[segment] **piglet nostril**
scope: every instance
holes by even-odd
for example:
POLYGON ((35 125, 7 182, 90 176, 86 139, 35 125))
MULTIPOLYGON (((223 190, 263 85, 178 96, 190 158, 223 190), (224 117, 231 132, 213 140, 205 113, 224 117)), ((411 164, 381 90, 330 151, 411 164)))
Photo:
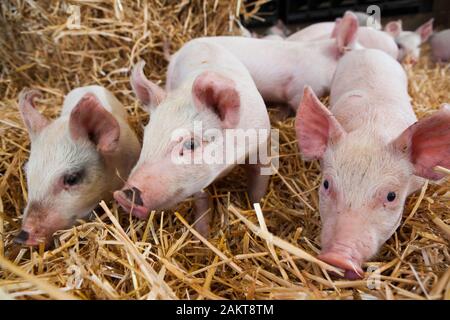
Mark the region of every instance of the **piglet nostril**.
POLYGON ((126 197, 126 198, 131 200, 133 197, 133 191, 130 189, 125 189, 124 191, 123 189, 123 193, 126 197))
POLYGON ((138 189, 134 187, 132 188, 134 192, 134 198, 135 204, 140 205, 138 206, 143 206, 143 202, 141 196, 141 191, 138 189))
POLYGON ((134 201, 134 203, 139 206, 143 206, 143 202, 141 196, 141 191, 135 187, 132 187, 132 189, 127 189, 123 190, 124 195, 131 201, 135 200, 134 201))
POLYGON ((23 230, 21 230, 18 235, 14 238, 14 242, 20 244, 24 244, 29 238, 29 233, 23 230))

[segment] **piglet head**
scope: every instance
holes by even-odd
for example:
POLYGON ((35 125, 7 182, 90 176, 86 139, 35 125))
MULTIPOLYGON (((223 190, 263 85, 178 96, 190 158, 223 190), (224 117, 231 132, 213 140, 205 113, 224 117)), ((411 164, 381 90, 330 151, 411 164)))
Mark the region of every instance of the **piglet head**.
POLYGON ((387 141, 373 133, 366 136, 357 131, 347 132, 333 114, 319 101, 310 88, 306 86, 303 98, 296 117, 296 131, 302 156, 306 159, 320 159, 323 177, 319 190, 319 200, 322 225, 321 239, 322 251, 319 258, 344 270, 347 278, 352 279, 363 277, 362 264, 376 254, 383 243, 391 237, 400 223, 406 196, 418 186, 418 177, 437 179, 443 177, 432 169, 437 165, 450 167, 450 111, 445 108, 428 118, 423 119, 410 127, 394 141, 387 141))
POLYGON ((22 228, 16 239, 17 242, 28 245, 37 245, 42 242, 47 243, 51 240, 53 233, 58 230, 72 226, 76 220, 85 216, 93 209, 102 198, 108 198, 108 191, 113 172, 107 172, 106 167, 109 158, 117 149, 120 130, 119 125, 113 116, 102 107, 96 97, 91 94, 86 94, 73 109, 69 117, 63 117, 51 122, 38 112, 35 108, 34 99, 37 95, 36 91, 25 90, 20 94, 19 103, 19 109, 31 139, 31 146, 30 157, 24 168, 27 177, 28 193, 28 202, 24 212, 22 228))
POLYGON ((289 30, 283 22, 282 20, 278 19, 276 23, 277 24, 275 24, 267 30, 266 35, 272 36, 271 35, 277 36, 283 39, 287 37, 289 34, 289 30))
POLYGON ((415 31, 404 31, 402 28, 402 22, 401 20, 389 22, 385 27, 385 31, 392 36, 397 44, 399 51, 398 60, 412 63, 416 63, 420 56, 420 48, 421 44, 427 41, 433 32, 433 19, 430 19, 422 25, 415 31))
MULTIPOLYGON (((219 174, 221 164, 205 162, 205 154, 212 150, 219 153, 223 152, 223 141, 220 134, 223 130, 235 127, 239 121, 240 99, 233 81, 217 73, 211 72, 204 72, 196 77, 193 82, 170 93, 157 108, 152 111, 149 122, 145 129, 143 147, 140 157, 127 182, 123 189, 114 193, 114 197, 123 208, 139 218, 146 218, 150 210, 161 209, 168 209, 210 184, 219 174)), ((148 92, 158 92, 151 89, 152 85, 148 92)))

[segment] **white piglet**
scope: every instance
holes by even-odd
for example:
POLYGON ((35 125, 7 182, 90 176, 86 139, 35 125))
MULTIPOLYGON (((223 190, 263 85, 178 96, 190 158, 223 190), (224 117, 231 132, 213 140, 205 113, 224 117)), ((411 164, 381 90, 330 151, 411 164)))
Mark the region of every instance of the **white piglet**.
POLYGON ((299 43, 287 41, 277 41, 228 36, 200 38, 204 41, 219 45, 234 54, 245 66, 249 71, 254 80, 259 91, 266 102, 286 104, 293 110, 297 110, 303 93, 302 89, 306 85, 310 85, 315 93, 319 96, 323 96, 329 92, 331 82, 338 61, 346 52, 355 46, 355 39, 358 28, 358 23, 356 17, 349 13, 343 18, 335 38, 320 41, 299 43))
POLYGON ((440 62, 444 63, 450 61, 450 29, 446 29, 432 35, 430 39, 430 43, 431 47, 432 57, 435 62, 440 62))
POLYGON ((139 156, 140 144, 135 134, 126 122, 127 114, 123 106, 112 93, 100 86, 88 86, 72 90, 65 98, 60 117, 52 121, 45 117, 36 110, 34 100, 40 93, 35 90, 24 89, 19 96, 19 108, 31 141, 30 157, 25 167, 28 189, 28 201, 23 217, 22 229, 15 239, 16 242, 28 245, 37 245, 42 242, 48 244, 54 232, 72 226, 77 220, 86 216, 97 206, 99 201, 112 198, 112 192, 122 185, 139 156))
MULTIPOLYGON (((381 50, 387 53, 397 60, 400 53, 398 47, 392 36, 391 36, 385 32, 369 27, 360 25, 357 32, 356 40, 362 47, 381 50)), ((304 42, 309 41, 317 41, 336 37, 336 36, 343 18, 339 18, 334 22, 324 22, 313 24, 293 34, 286 38, 286 41, 304 42)))
MULTIPOLYGON (((139 218, 146 218, 151 210, 161 209, 169 209, 194 194, 197 218, 209 209, 208 198, 203 190, 216 179, 224 175, 234 166, 267 145, 267 140, 269 136, 270 124, 265 104, 246 68, 230 52, 219 46, 197 38, 189 42, 171 57, 166 84, 167 93, 144 77, 142 62, 135 66, 131 80, 133 89, 139 99, 150 113, 150 120, 145 129, 143 147, 139 160, 123 189, 114 193, 114 197, 123 208, 139 218), (262 133, 259 139, 246 142, 241 139, 235 142, 231 139, 231 148, 227 144, 227 134, 239 131, 243 132, 248 130, 262 133), (218 158, 210 158, 214 153, 218 158), (234 158, 239 161, 225 160, 234 158)), ((249 181, 249 195, 252 201, 257 201, 264 195, 269 176, 259 174, 259 164, 255 162, 247 166, 249 181)), ((209 217, 207 213, 195 226, 203 234, 207 235, 209 227, 209 217)))
POLYGON ((401 65, 382 51, 369 49, 350 52, 340 60, 331 87, 330 102, 331 106, 329 111, 307 86, 296 119, 296 130, 301 154, 306 159, 320 159, 323 178, 319 191, 320 212, 322 223, 321 241, 322 251, 319 258, 332 265, 345 269, 346 277, 353 279, 363 276, 362 264, 376 254, 382 244, 390 238, 400 223, 406 197, 422 186, 423 178, 437 180, 444 176, 434 170, 435 165, 450 168, 450 109, 444 107, 439 111, 418 121, 411 106, 407 88, 407 77, 401 65))
POLYGON ((385 31, 392 36, 397 44, 399 51, 399 55, 398 60, 408 62, 415 63, 419 60, 420 56, 420 50, 421 45, 429 39, 433 32, 433 19, 430 19, 419 27, 414 31, 404 31, 402 27, 402 20, 388 22, 385 27, 385 31))

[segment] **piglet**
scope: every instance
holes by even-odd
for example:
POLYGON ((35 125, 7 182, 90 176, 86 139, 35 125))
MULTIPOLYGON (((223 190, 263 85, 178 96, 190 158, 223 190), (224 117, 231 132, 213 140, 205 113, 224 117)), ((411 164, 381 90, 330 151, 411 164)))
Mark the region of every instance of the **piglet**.
POLYGON ((329 111, 317 98, 310 87, 305 88, 303 98, 297 114, 295 127, 301 154, 305 160, 319 159, 323 176, 319 192, 319 206, 322 225, 321 238, 322 250, 319 258, 330 264, 345 270, 345 276, 351 280, 363 276, 362 263, 374 256, 384 242, 390 238, 400 224, 406 197, 421 187, 424 179, 438 180, 444 176, 432 169, 436 166, 450 167, 450 109, 446 107, 418 121, 411 106, 407 88, 407 77, 401 65, 381 50, 368 49, 349 52, 339 62, 331 87, 329 111))
MULTIPOLYGON (((245 66, 226 49, 202 39, 196 39, 187 43, 171 57, 167 76, 166 91, 147 79, 143 72, 144 62, 137 63, 133 71, 131 82, 135 94, 150 114, 150 120, 145 128, 143 148, 139 159, 123 189, 114 193, 114 197, 123 208, 139 218, 145 219, 151 210, 159 210, 170 209, 180 202, 193 195, 195 200, 196 228, 204 235, 208 235, 209 225, 209 202, 207 194, 203 190, 216 179, 226 174, 237 164, 244 164, 246 157, 250 158, 258 153, 259 149, 266 147, 270 128, 270 124, 265 104, 245 66), (258 138, 245 141, 245 132, 258 134, 258 138), (234 133, 238 135, 236 140, 230 140, 234 133), (218 157, 211 157, 214 153, 218 157)), ((257 202, 264 194, 270 176, 260 174, 260 163, 256 160, 248 161, 246 167, 249 180, 249 194, 251 202, 257 202)))
POLYGON ((338 61, 346 51, 351 50, 355 45, 355 38, 358 28, 357 17, 349 13, 343 19, 335 38, 314 42, 307 42, 301 43, 286 41, 277 41, 261 39, 253 39, 241 37, 213 37, 201 38, 203 42, 213 43, 221 46, 222 50, 228 50, 242 62, 249 71, 254 80, 259 91, 266 102, 288 105, 292 110, 296 110, 300 102, 304 85, 310 85, 318 96, 322 96, 328 93, 333 75, 338 61))
POLYGON ((280 19, 278 22, 266 30, 265 31, 263 35, 260 35, 255 32, 252 32, 243 26, 241 22, 237 19, 237 24, 238 24, 241 36, 249 38, 261 38, 271 40, 283 40, 288 36, 289 32, 289 30, 280 19))
POLYGON ((297 31, 285 39, 291 41, 314 41, 326 39, 331 38, 332 34, 335 29, 336 21, 338 25, 342 19, 338 18, 335 22, 322 22, 313 24, 301 29, 301 30, 297 31))
POLYGON ((88 86, 72 90, 65 98, 60 117, 52 121, 45 117, 36 110, 34 100, 41 94, 35 90, 24 89, 19 96, 19 109, 31 141, 30 157, 24 168, 27 176, 28 202, 24 212, 21 231, 15 239, 16 242, 34 246, 42 242, 48 244, 54 232, 72 226, 77 220, 86 216, 95 208, 100 200, 110 199, 114 190, 121 187, 122 179, 126 179, 129 173, 139 156, 140 146, 138 139, 127 123, 127 114, 123 106, 112 93, 100 86, 88 86))
POLYGON ((447 29, 434 34, 430 39, 430 43, 431 47, 432 57, 435 62, 450 62, 450 29, 447 29))
MULTIPOLYGON (((382 31, 372 28, 373 27, 360 26, 357 31, 356 40, 362 47, 382 50, 396 59, 398 58, 399 52, 397 45, 392 37, 388 34, 382 31)), ((338 31, 343 18, 339 18, 334 22, 323 22, 311 25, 293 34, 286 38, 287 41, 303 42, 308 41, 315 41, 327 39, 335 37, 338 31)))
POLYGON ((414 31, 404 31, 402 28, 402 20, 388 22, 385 27, 386 32, 393 37, 399 49, 399 61, 403 61, 410 62, 414 64, 419 60, 420 54, 420 46, 425 42, 426 42, 433 32, 433 19, 430 19, 414 31))
POLYGON ((273 35, 274 36, 278 38, 284 39, 285 38, 289 35, 290 31, 287 27, 283 22, 282 20, 278 19, 276 23, 266 30, 265 34, 265 38, 270 38, 274 39, 273 35))

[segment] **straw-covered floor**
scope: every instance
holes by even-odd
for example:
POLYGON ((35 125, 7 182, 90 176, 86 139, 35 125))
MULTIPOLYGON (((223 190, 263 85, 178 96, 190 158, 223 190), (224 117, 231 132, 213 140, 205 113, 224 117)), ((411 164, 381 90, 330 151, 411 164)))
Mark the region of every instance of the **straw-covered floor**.
MULTIPOLYGON (((38 102, 40 110, 48 117, 55 117, 59 114, 63 96, 74 87, 100 83, 113 92, 127 107, 133 127, 141 134, 148 117, 141 109, 131 90, 128 79, 130 68, 140 57, 147 61, 146 73, 152 80, 164 80, 166 64, 163 57, 163 40, 170 38, 172 52, 189 39, 203 35, 227 34, 237 32, 234 17, 245 10, 238 1, 165 1, 97 0, 93 1, 69 1, 81 8, 81 29, 70 28, 72 20, 66 1, 7 1, 1 3, 0 48, 1 64, 0 95, 0 298, 39 299, 58 298, 105 299, 346 299, 435 299, 450 298, 450 200, 450 186, 448 180, 438 185, 427 184, 424 189, 408 198, 401 226, 367 267, 377 267, 381 274, 378 282, 371 280, 351 281, 335 280, 326 273, 327 266, 314 258, 320 249, 319 235, 320 229, 317 189, 320 178, 318 162, 306 163, 300 159, 293 127, 293 118, 273 124, 280 132, 280 170, 271 180, 269 191, 261 203, 262 213, 252 208, 245 193, 246 183, 240 168, 208 188, 214 199, 214 220, 211 238, 201 238, 189 225, 192 204, 189 199, 174 210, 152 213, 147 221, 140 221, 119 210, 114 202, 103 203, 93 220, 55 235, 55 246, 48 251, 18 246, 11 241, 19 229, 27 196, 25 179, 22 167, 29 154, 29 139, 19 115, 17 104, 18 93, 25 86, 40 89, 45 95, 38 102)), ((438 109, 440 104, 450 100, 450 65, 437 66, 430 63, 427 52, 418 65, 407 69, 410 80, 410 92, 417 115, 422 117, 438 109)))

